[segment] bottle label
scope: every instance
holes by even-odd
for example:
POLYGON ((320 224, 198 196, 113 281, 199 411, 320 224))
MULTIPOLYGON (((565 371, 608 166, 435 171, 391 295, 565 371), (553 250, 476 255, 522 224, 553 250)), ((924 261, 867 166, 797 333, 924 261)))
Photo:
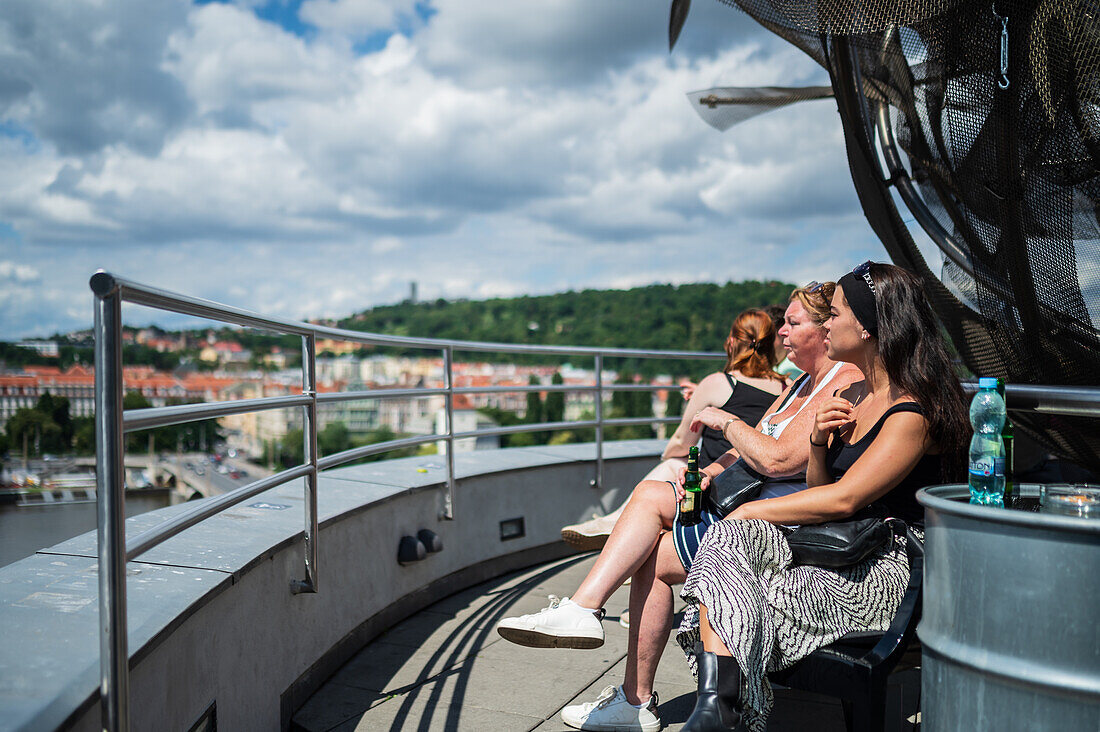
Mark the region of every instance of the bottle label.
POLYGON ((1002 463, 1001 474, 1003 474, 1003 458, 981 457, 970 462, 968 471, 970 475, 977 477, 989 477, 994 474, 995 466, 995 460, 1001 460, 1002 463))
POLYGON ((680 510, 681 514, 688 514, 694 511, 696 495, 696 491, 691 491, 689 490, 681 500, 680 503, 680 510))
POLYGON ((998 457, 993 459, 993 475, 1000 477, 1005 477, 1005 457, 998 457))

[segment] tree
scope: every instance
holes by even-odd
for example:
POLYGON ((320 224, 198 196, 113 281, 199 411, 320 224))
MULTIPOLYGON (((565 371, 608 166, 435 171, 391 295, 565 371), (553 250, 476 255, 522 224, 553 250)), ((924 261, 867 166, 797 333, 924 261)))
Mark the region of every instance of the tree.
MULTIPOLYGON (((631 399, 630 398, 629 416, 636 417, 650 417, 654 416, 652 397, 653 392, 647 391, 636 391, 634 392, 629 392, 631 399)), ((636 435, 640 438, 650 438, 654 437, 654 430, 652 425, 634 425, 633 429, 636 435)))
MULTIPOLYGON (((171 452, 180 449, 187 452, 202 450, 204 446, 223 438, 220 427, 215 419, 197 421, 156 428, 128 435, 126 442, 126 451, 142 452, 148 449, 149 433, 153 435, 154 450, 171 452)), ((129 391, 124 395, 123 410, 132 410, 148 408, 152 406, 151 402, 138 391, 129 391)), ((167 399, 167 406, 173 406, 186 403, 177 398, 167 399)))
POLYGON ((318 434, 318 444, 320 455, 329 455, 350 449, 351 445, 351 441, 347 427, 341 422, 333 422, 326 425, 318 434))
MULTIPOLYGON (((356 447, 390 441, 397 439, 402 436, 395 433, 389 426, 383 425, 365 434, 363 438, 353 441, 356 447)), ((416 455, 421 451, 418 446, 392 449, 382 453, 377 453, 362 459, 360 462, 372 462, 416 455)))
POLYGON ((73 435, 73 424, 69 414, 69 400, 64 397, 54 397, 47 390, 38 399, 32 408, 21 408, 14 413, 5 426, 8 445, 21 452, 25 440, 29 453, 41 455, 47 453, 65 453, 71 450, 73 435))
POLYGON ((43 452, 66 452, 71 449, 73 434, 73 424, 70 414, 70 403, 67 397, 55 397, 47 390, 38 399, 35 408, 50 422, 58 429, 48 428, 49 439, 44 434, 41 448, 43 452))
POLYGON ((21 452, 26 444, 28 452, 32 454, 41 454, 42 435, 49 432, 50 425, 56 431, 60 430, 41 412, 34 408, 24 407, 17 410, 7 421, 5 428, 8 439, 14 450, 21 452))
MULTIPOLYGON (((537 423, 543 421, 543 406, 541 397, 539 392, 535 391, 527 392, 526 401, 526 405, 525 422, 531 424, 537 423)), ((528 384, 533 386, 541 384, 539 380, 534 374, 529 376, 528 384)))
MULTIPOLYGON (((504 427, 525 424, 526 420, 519 417, 516 413, 495 407, 484 407, 476 410, 490 419, 498 425, 504 427)), ((532 439, 529 432, 500 435, 500 447, 509 447, 530 446, 536 444, 532 439)))
POLYGON ((74 451, 79 455, 85 455, 94 454, 95 450, 95 430, 94 417, 87 416, 74 418, 73 422, 74 442, 73 440, 74 451))
MULTIPOLYGON (((559 422, 564 421, 564 411, 565 397, 564 392, 555 391, 548 393, 544 406, 545 421, 550 422, 559 422)), ((552 384, 557 385, 562 385, 565 381, 559 372, 555 372, 552 378, 552 384)))
MULTIPOLYGON (((529 392, 526 399, 527 405, 525 421, 530 424, 539 423, 548 420, 546 409, 539 392, 529 392)), ((529 433, 522 433, 516 436, 519 440, 513 440, 512 445, 522 446, 546 444, 552 435, 551 431, 538 431, 529 433)), ((528 385, 540 385, 540 381, 533 373, 529 378, 528 385)))
POLYGON ((667 395, 666 404, 665 416, 678 418, 682 416, 684 405, 684 400, 681 391, 676 388, 670 388, 667 395))
POLYGON ((284 468, 290 468, 302 464, 304 460, 304 434, 302 429, 289 429, 279 444, 276 453, 277 462, 284 468))
MULTIPOLYGON (((579 428, 575 429, 566 430, 555 432, 549 441, 550 445, 569 444, 587 442, 593 442, 595 439, 595 432, 593 428, 579 428)), ((584 410, 579 417, 579 421, 589 421, 594 419, 594 411, 590 410, 584 410)))
MULTIPOLYGON (((639 391, 616 391, 612 393, 610 418, 647 417, 652 416, 652 408, 649 392, 639 391)), ((652 427, 647 425, 629 425, 618 427, 610 427, 605 432, 607 439, 614 440, 649 438, 653 435, 652 427)), ((615 384, 633 384, 635 380, 632 374, 622 370, 616 380, 615 384)))

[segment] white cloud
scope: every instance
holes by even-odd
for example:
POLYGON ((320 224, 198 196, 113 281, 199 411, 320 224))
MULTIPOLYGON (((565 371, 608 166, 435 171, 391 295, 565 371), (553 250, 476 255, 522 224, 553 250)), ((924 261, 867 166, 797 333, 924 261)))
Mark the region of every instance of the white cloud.
POLYGON ((37 269, 29 265, 8 261, 0 261, 0 279, 9 280, 13 280, 19 283, 33 282, 39 280, 41 276, 37 269))
POLYGON ((481 0, 438 0, 425 20, 411 1, 312 0, 301 5, 300 19, 319 30, 302 34, 256 17, 251 3, 165 4, 144 26, 135 0, 79 6, 14 0, 0 29, 0 120, 27 134, 0 132, 0 259, 42 272, 44 312, 3 300, 4 335, 39 332, 49 324, 83 325, 66 313, 88 311, 85 281, 100 266, 153 284, 288 317, 336 315, 405 297, 414 278, 424 299, 537 293, 614 284, 784 276, 784 253, 807 247, 830 225, 866 246, 832 102, 794 106, 719 134, 698 119, 683 93, 716 85, 822 83, 823 72, 806 57, 756 28, 746 17, 712 2, 694 10, 676 54, 666 52, 667 3, 560 1, 537 6, 481 0), (45 48, 91 48, 118 47, 81 68, 76 56, 45 48), (376 51, 357 53, 355 39, 400 26, 376 51), (706 266, 686 266, 684 252, 694 253, 706 266))
POLYGON ((415 15, 417 0, 306 0, 300 7, 299 15, 302 20, 322 30, 356 38, 366 36, 376 31, 389 29, 395 26, 403 19, 412 19, 415 15))
POLYGON ((0 19, 0 119, 28 127, 36 137, 56 146, 64 154, 86 155, 112 144, 122 144, 154 156, 165 139, 187 121, 191 110, 178 79, 160 69, 160 60, 168 34, 184 20, 189 4, 183 0, 165 0, 151 4, 141 0, 115 0, 92 3, 63 0, 5 0, 0 19))

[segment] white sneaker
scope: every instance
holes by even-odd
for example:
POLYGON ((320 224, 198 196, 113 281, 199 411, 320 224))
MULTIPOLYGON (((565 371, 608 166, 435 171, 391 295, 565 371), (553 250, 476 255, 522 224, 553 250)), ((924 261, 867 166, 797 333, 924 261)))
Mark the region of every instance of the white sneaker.
POLYGON ((603 645, 604 635, 601 621, 603 614, 602 609, 596 613, 581 608, 567 598, 560 598, 550 595, 550 605, 537 613, 502 619, 497 626, 497 633, 507 640, 525 646, 547 648, 557 647, 562 648, 593 649, 603 645))
POLYGON ((628 702, 621 686, 607 686, 596 701, 565 707, 561 713, 562 720, 568 726, 582 730, 594 730, 608 732, 657 732, 662 728, 662 724, 657 714, 657 696, 655 692, 646 706, 639 709, 628 702))

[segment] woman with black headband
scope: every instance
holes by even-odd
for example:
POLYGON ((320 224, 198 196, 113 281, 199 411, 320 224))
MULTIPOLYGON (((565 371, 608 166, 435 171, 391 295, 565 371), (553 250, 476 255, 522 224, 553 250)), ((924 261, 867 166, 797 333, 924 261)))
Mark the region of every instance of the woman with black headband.
POLYGON ((683 728, 686 732, 735 729, 762 732, 773 701, 766 673, 786 667, 852 631, 885 631, 897 609, 909 578, 904 536, 896 536, 860 564, 840 570, 793 564, 787 527, 869 517, 895 517, 905 521, 917 536, 923 536, 923 514, 914 497, 918 487, 948 479, 960 468, 968 429, 963 396, 933 314, 914 275, 893 265, 866 263, 840 278, 832 302, 826 344, 829 358, 855 364, 865 377, 822 401, 806 447, 810 454, 806 490, 770 500, 746 503, 709 529, 698 548, 681 595, 690 604, 677 637, 700 681, 697 706, 683 728))
MULTIPOLYGON (((707 525, 722 518, 704 511, 705 519, 687 532, 676 519, 679 487, 672 481, 643 480, 635 489, 602 552, 572 597, 551 599, 550 606, 538 612, 501 619, 496 632, 511 643, 542 648, 598 648, 604 642, 602 605, 627 578, 631 578, 629 640, 622 685, 607 687, 597 699, 565 707, 560 715, 567 726, 585 730, 625 730, 655 732, 661 728, 653 686, 658 665, 672 627, 673 585, 684 581, 687 565, 707 525)), ((739 458, 759 473, 792 482, 769 483, 760 496, 765 498, 805 487, 804 474, 809 456, 806 443, 818 405, 838 388, 854 382, 859 371, 850 365, 833 362, 826 354, 824 327, 835 283, 814 283, 792 292, 781 333, 792 360, 807 373, 776 399, 755 428, 730 413, 710 406, 700 412, 722 419, 712 423, 693 415, 689 423, 705 424, 727 439, 732 447, 707 468, 709 477, 722 474, 724 466, 739 458)))

